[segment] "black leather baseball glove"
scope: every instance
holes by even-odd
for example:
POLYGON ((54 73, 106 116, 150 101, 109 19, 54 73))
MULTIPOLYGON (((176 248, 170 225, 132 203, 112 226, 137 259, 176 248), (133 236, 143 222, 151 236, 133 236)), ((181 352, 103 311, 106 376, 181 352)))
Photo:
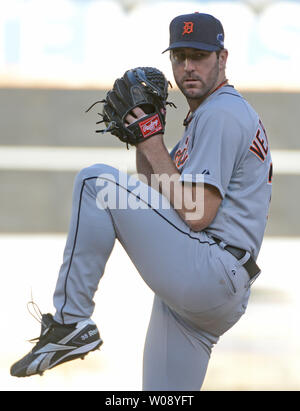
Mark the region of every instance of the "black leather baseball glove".
POLYGON ((96 103, 104 103, 103 111, 101 115, 102 120, 95 124, 105 123, 106 128, 101 130, 95 130, 102 133, 109 132, 118 137, 121 141, 131 145, 135 145, 157 134, 164 133, 165 126, 166 106, 167 104, 175 106, 173 103, 167 102, 169 83, 161 71, 152 67, 138 67, 125 72, 122 78, 117 79, 114 83, 112 90, 108 91, 106 98, 93 104, 87 111, 89 111, 96 103), (146 114, 146 116, 138 119, 133 123, 129 125, 125 123, 125 118, 135 107, 140 107, 146 114))

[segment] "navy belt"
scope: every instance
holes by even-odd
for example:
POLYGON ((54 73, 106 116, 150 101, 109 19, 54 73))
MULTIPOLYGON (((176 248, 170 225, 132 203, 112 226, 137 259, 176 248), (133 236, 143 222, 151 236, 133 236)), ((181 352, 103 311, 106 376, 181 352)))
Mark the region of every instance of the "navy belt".
MULTIPOLYGON (((244 269, 245 268, 249 275, 250 279, 251 279, 257 275, 261 270, 260 269, 257 265, 254 259, 250 255, 250 257, 243 265, 244 269)), ((236 258, 239 260, 243 258, 245 256, 246 252, 245 250, 235 247, 228 245, 227 245, 223 248, 230 253, 236 258)), ((219 245, 222 241, 223 240, 217 239, 219 238, 212 237, 215 242, 219 245)))

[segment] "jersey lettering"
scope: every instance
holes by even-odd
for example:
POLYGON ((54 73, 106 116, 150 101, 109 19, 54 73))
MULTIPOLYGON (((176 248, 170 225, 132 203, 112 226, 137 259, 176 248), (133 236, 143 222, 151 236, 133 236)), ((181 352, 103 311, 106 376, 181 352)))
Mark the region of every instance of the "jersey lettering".
POLYGON ((264 162, 267 156, 269 147, 268 142, 268 141, 265 129, 261 121, 259 119, 259 127, 257 131, 256 135, 249 149, 252 152, 263 162, 264 162))
POLYGON ((189 137, 187 137, 185 141, 185 144, 183 149, 178 149, 175 154, 174 159, 175 164, 177 168, 178 169, 179 169, 184 165, 187 160, 189 156, 188 151, 188 145, 189 137))
POLYGON ((268 182, 270 184, 272 184, 273 172, 273 164, 271 161, 269 169, 268 182))

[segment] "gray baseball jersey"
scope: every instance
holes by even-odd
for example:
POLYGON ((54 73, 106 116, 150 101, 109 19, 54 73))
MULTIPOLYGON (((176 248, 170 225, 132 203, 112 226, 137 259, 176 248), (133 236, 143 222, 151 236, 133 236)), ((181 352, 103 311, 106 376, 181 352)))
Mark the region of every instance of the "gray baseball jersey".
POLYGON ((271 194, 272 172, 272 163, 267 136, 263 125, 258 115, 250 105, 233 87, 228 85, 221 88, 206 99, 193 114, 189 119, 189 123, 181 140, 171 152, 177 168, 181 172, 182 180, 194 182, 200 181, 217 187, 223 199, 215 219, 205 231, 228 244, 247 250, 256 259, 262 242, 266 224, 271 194))
MULTIPOLYGON (((206 231, 193 232, 170 205, 166 207, 166 201, 157 190, 108 165, 99 164, 83 169, 77 175, 74 186, 71 222, 62 263, 54 295, 55 321, 67 324, 90 318, 94 309, 94 297, 116 239, 120 242, 146 284, 153 290, 155 297, 144 350, 143 390, 199 390, 203 383, 212 348, 222 334, 232 327, 245 312, 249 298, 251 281, 245 265, 249 258, 249 253, 239 260, 211 237, 216 236, 231 245, 242 246, 256 257, 260 246, 265 226, 271 188, 268 179, 271 160, 266 136, 262 125, 254 111, 232 87, 223 87, 208 98, 193 115, 181 141, 171 153, 183 179, 187 175, 193 181, 204 179, 206 183, 216 186, 222 195, 223 201, 215 219, 206 231), (112 195, 112 201, 103 204, 112 195), (165 201, 155 201, 156 196, 165 201)), ((128 319, 128 337, 134 324, 128 319)), ((130 295, 135 290, 123 290, 130 295)), ((124 337, 120 335, 120 350, 124 337)), ((116 304, 116 309, 123 309, 116 304)))

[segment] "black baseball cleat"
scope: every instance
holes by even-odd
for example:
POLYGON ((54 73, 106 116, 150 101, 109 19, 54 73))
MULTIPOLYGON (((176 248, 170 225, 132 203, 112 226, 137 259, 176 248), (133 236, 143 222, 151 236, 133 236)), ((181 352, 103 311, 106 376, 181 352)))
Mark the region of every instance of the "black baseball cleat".
POLYGON ((21 377, 31 376, 37 374, 42 375, 45 371, 65 362, 80 358, 83 359, 86 354, 99 348, 103 343, 96 325, 91 319, 81 321, 75 324, 67 325, 62 325, 53 320, 52 314, 44 314, 41 318, 41 333, 38 338, 31 340, 31 342, 38 341, 30 353, 11 366, 10 372, 12 376, 21 377))

